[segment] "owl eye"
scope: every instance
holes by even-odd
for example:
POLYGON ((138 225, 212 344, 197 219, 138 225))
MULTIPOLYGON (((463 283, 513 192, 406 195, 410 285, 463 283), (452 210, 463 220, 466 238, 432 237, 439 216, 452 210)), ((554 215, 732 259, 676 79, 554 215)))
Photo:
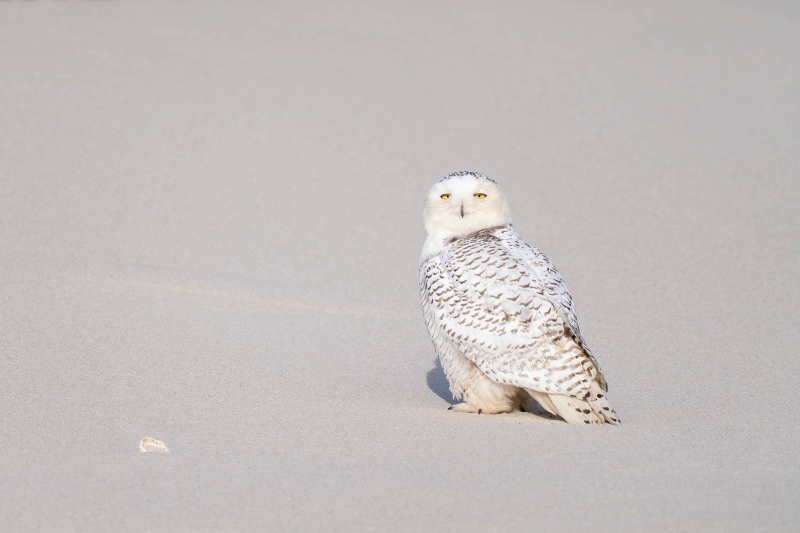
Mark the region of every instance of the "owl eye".
POLYGON ((440 196, 440 198, 445 200, 449 198, 450 196, 450 194, 445 193, 440 196))
POLYGON ((484 193, 475 193, 473 196, 476 198, 480 199, 484 199, 487 195, 484 193))

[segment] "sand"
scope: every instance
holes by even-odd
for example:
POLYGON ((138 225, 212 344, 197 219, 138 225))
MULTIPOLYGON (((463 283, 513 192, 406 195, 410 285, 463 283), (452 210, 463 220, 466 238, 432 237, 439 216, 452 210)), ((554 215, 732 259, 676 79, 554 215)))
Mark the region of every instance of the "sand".
POLYGON ((800 379, 800 7, 790 2, 439 2, 349 3, 53 1, 0 1, 0 402, 0 528, 4 531, 499 531, 794 531, 800 521, 800 430, 795 397, 800 379), (572 291, 584 333, 607 375, 621 427, 577 427, 528 415, 456 415, 420 314, 417 281, 423 198, 435 179, 462 169, 481 171, 498 180, 509 197, 516 229, 553 259, 572 291), (140 453, 145 436, 163 441, 170 454, 140 453))

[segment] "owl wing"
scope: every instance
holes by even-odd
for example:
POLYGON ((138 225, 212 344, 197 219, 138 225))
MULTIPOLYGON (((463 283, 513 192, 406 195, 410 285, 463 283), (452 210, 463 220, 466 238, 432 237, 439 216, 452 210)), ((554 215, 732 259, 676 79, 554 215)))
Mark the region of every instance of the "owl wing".
POLYGON ((512 228, 507 228, 511 231, 503 231, 501 235, 504 246, 509 249, 513 256, 518 260, 529 266, 545 297, 552 303, 573 336, 587 354, 594 362, 594 357, 582 335, 572 299, 567 287, 557 270, 544 253, 524 242, 512 228))
POLYGON ((464 355, 495 381, 541 392, 581 396, 588 392, 593 381, 606 390, 605 380, 593 356, 586 346, 579 329, 571 298, 562 279, 544 254, 526 244, 510 226, 480 231, 455 242, 443 250, 440 263, 435 267, 441 269, 440 284, 431 301, 439 327, 448 338, 457 345, 464 355))

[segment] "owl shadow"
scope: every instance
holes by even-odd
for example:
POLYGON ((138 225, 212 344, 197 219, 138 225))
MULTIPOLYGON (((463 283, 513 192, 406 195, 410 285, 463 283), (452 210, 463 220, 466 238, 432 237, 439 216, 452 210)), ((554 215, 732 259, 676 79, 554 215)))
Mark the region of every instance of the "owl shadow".
POLYGON ((439 397, 452 405, 454 405, 459 402, 454 399, 450 391, 448 382, 440 362, 438 358, 435 361, 435 366, 427 374, 426 378, 428 387, 439 397))
MULTIPOLYGON (((450 391, 448 382, 438 357, 434 362, 436 366, 427 373, 426 379, 428 387, 439 397, 450 404, 454 405, 461 402, 454 399, 450 391)), ((548 412, 536 402, 533 400, 526 410, 525 415, 532 416, 547 420, 559 419, 548 412)))

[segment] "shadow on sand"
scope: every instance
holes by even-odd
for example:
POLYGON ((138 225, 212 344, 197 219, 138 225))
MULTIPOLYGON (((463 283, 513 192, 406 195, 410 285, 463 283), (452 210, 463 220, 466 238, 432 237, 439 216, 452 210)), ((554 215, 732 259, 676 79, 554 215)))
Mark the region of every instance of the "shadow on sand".
POLYGON ((453 397, 449 389, 449 385, 446 377, 444 373, 440 362, 437 357, 434 361, 435 366, 427 374, 427 385, 435 394, 447 402, 452 405, 459 403, 453 397))

